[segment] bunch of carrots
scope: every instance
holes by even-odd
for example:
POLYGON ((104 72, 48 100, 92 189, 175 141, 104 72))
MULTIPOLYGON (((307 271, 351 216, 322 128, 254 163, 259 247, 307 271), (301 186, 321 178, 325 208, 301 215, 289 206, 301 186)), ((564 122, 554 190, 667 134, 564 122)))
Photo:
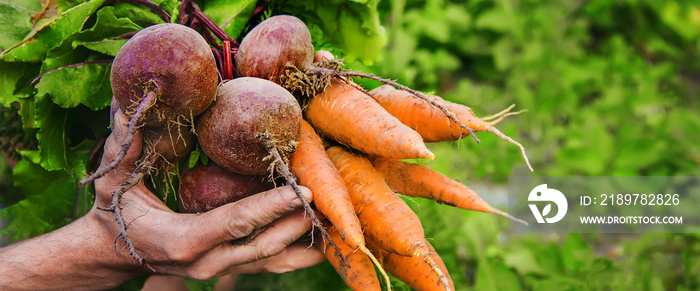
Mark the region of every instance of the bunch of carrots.
MULTIPOLYGON (((414 197, 421 197, 468 210, 499 214, 521 223, 525 223, 489 205, 468 187, 423 165, 408 163, 401 160, 423 158, 432 160, 436 157, 426 146, 426 142, 452 141, 466 137, 471 133, 452 121, 441 111, 426 101, 415 97, 411 94, 386 85, 367 93, 352 81, 335 79, 328 88, 311 100, 306 108, 298 149, 290 159, 291 169, 301 184, 313 191, 315 208, 320 212, 331 238, 340 248, 342 255, 333 251, 327 241, 316 243, 349 287, 355 290, 381 290, 375 266, 390 288, 387 272, 418 290, 455 290, 445 265, 425 237, 423 228, 417 216, 396 193, 414 197)), ((491 132, 519 146, 527 162, 523 147, 493 127, 504 118, 520 112, 510 112, 513 106, 491 117, 477 118, 469 107, 449 102, 431 95, 432 100, 445 106, 463 123, 477 132, 491 132)), ((331 57, 328 52, 317 52, 315 61, 331 57)))

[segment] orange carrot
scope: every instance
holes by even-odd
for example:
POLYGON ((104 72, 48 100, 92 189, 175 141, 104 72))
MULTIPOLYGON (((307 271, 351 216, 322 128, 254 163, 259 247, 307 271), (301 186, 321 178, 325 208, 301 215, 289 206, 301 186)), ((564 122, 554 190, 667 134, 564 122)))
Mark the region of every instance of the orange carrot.
POLYGON ((345 282, 347 286, 356 291, 363 290, 381 290, 377 276, 371 260, 367 255, 361 252, 355 252, 356 249, 346 244, 341 238, 340 232, 326 221, 324 224, 331 238, 340 249, 346 260, 348 265, 341 264, 341 259, 335 251, 330 248, 330 243, 317 233, 317 239, 322 240, 322 243, 316 243, 318 247, 345 282))
POLYGON ((389 251, 400 255, 417 257, 427 263, 440 279, 434 283, 442 284, 445 290, 451 290, 446 276, 432 258, 430 250, 425 239, 423 228, 419 219, 406 203, 394 193, 384 181, 382 175, 375 171, 370 161, 359 155, 351 153, 343 147, 336 146, 328 149, 327 153, 340 173, 348 188, 350 196, 361 223, 366 236, 375 241, 383 248, 389 251))
MULTIPOLYGON (((469 135, 469 131, 463 128, 449 118, 440 110, 426 101, 415 97, 410 93, 396 89, 385 84, 369 93, 390 113, 395 116, 403 123, 415 130, 428 142, 450 141, 460 139, 469 135)), ((524 158, 530 170, 533 171, 523 146, 501 132, 493 126, 507 116, 519 113, 508 113, 508 109, 489 118, 501 117, 495 121, 487 122, 475 116, 471 108, 444 100, 437 96, 429 95, 435 102, 443 105, 456 116, 458 120, 477 132, 489 132, 519 147, 524 158)))
POLYGON ((356 215, 345 184, 337 170, 326 154, 325 150, 320 139, 311 126, 306 121, 302 121, 301 133, 298 140, 299 144, 297 150, 290 158, 291 171, 299 180, 299 184, 309 188, 312 192, 315 206, 335 227, 346 244, 370 257, 375 263, 389 286, 389 278, 379 263, 366 246, 360 223, 356 215))
POLYGON ((371 161, 375 169, 383 176, 385 181, 393 191, 409 196, 430 199, 443 204, 446 204, 467 210, 497 214, 511 219, 514 221, 527 225, 527 223, 504 212, 494 208, 487 203, 475 192, 467 186, 425 166, 417 164, 408 163, 398 160, 379 157, 370 157, 371 161))
POLYGON ((333 139, 340 143, 368 154, 402 159, 413 158, 423 158, 434 159, 434 154, 429 151, 420 135, 387 112, 373 99, 353 85, 337 80, 333 80, 331 85, 322 93, 311 99, 305 112, 306 120, 322 135, 333 139))
POLYGON ((365 244, 359 221, 356 215, 345 184, 337 170, 327 156, 318 136, 310 125, 306 121, 302 121, 302 127, 297 150, 290 158, 291 171, 299 180, 299 184, 308 188, 312 191, 314 204, 318 210, 336 226, 347 244, 356 248, 365 244))
MULTIPOLYGON (((407 284, 412 288, 416 290, 442 290, 440 285, 434 283, 440 280, 435 273, 431 271, 430 267, 418 258, 398 255, 382 249, 376 242, 369 240, 368 245, 372 252, 378 254, 384 268, 391 274, 407 284)), ((431 255, 446 277, 451 288, 454 290, 454 284, 444 263, 431 244, 425 241, 431 251, 431 255)))

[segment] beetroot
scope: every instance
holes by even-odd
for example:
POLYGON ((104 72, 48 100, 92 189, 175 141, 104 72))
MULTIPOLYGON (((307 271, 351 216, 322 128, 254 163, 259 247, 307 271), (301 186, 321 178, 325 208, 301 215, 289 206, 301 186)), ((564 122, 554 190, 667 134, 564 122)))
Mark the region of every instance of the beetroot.
POLYGON ((202 115, 196 126, 199 137, 200 146, 210 159, 229 171, 247 175, 280 174, 294 190, 314 224, 328 241, 340 252, 323 227, 309 203, 301 193, 295 178, 288 168, 288 156, 295 151, 298 144, 297 138, 300 134, 302 118, 301 108, 293 95, 280 86, 268 80, 248 77, 242 77, 227 82, 219 87, 216 101, 202 115))
POLYGON ((112 64, 111 79, 112 90, 119 107, 130 119, 126 138, 116 159, 106 167, 81 181, 79 185, 85 185, 109 172, 123 159, 133 140, 133 135, 137 127, 144 125, 150 127, 161 127, 170 126, 174 123, 188 125, 194 117, 204 111, 211 103, 215 97, 218 80, 216 65, 213 54, 205 39, 191 28, 182 25, 166 23, 151 26, 140 31, 127 41, 117 54, 112 64))
POLYGON ((141 123, 150 126, 164 126, 173 121, 188 120, 204 111, 211 103, 216 93, 217 79, 217 72, 215 60, 212 51, 203 37, 193 29, 179 24, 157 24, 141 30, 124 45, 114 59, 111 71, 112 90, 120 108, 130 117, 134 112, 134 108, 151 92, 155 94, 155 103, 144 111, 141 123))
POLYGON ((285 67, 292 66, 301 69, 312 67, 314 50, 311 41, 311 36, 305 24, 296 17, 283 15, 268 18, 262 24, 255 27, 248 33, 239 46, 236 58, 236 67, 239 75, 267 79, 278 83, 285 67))
POLYGON ((190 126, 178 125, 174 125, 169 127, 147 127, 143 128, 144 151, 144 155, 154 155, 154 158, 158 158, 169 163, 176 161, 190 153, 194 148, 196 142, 194 136, 191 131, 190 126))
POLYGON ((270 162, 263 160, 270 155, 269 146, 263 139, 268 141, 277 148, 282 158, 286 160, 291 153, 295 151, 298 137, 300 133, 302 116, 300 107, 293 95, 279 85, 263 79, 242 77, 227 82, 221 85, 218 91, 216 100, 206 112, 202 114, 197 124, 198 138, 202 149, 208 157, 224 168, 232 172, 249 175, 260 175, 269 173, 270 162))
POLYGON ((185 213, 199 213, 208 211, 212 209, 228 203, 234 202, 251 195, 272 189, 275 185, 267 180, 267 175, 243 175, 230 172, 210 161, 208 165, 204 165, 200 164, 190 169, 186 167, 180 178, 179 194, 178 201, 179 211, 185 213))

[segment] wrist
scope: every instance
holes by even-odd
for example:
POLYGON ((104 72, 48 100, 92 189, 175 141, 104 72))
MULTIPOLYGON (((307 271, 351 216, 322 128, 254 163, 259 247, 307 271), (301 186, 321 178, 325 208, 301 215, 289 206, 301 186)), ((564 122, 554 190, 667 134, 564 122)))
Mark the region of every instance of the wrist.
MULTIPOLYGON (((101 289, 117 287, 127 280, 141 276, 145 274, 142 268, 118 253, 114 244, 116 236, 107 231, 97 213, 101 210, 93 209, 89 213, 67 226, 64 235, 73 235, 73 238, 64 239, 61 241, 67 241, 62 261, 69 261, 68 268, 63 272, 67 277, 71 277, 78 281, 82 281, 79 288, 94 289, 101 289)), ((77 289, 73 287, 69 289, 77 289)))
POLYGON ((94 209, 81 218, 83 225, 80 227, 88 234, 91 239, 87 241, 88 245, 81 245, 75 246, 82 252, 90 253, 90 258, 84 262, 86 267, 95 270, 108 270, 118 277, 124 278, 124 281, 151 273, 147 269, 139 265, 126 253, 126 255, 120 252, 122 245, 117 243, 121 238, 117 239, 118 233, 113 233, 107 230, 114 229, 105 225, 105 223, 115 223, 112 217, 107 217, 113 213, 96 209, 94 209))
POLYGON ((128 261, 116 252, 114 246, 114 237, 108 238, 109 234, 100 229, 100 224, 91 211, 89 214, 55 231, 5 247, 0 250, 0 274, 0 289, 23 290, 48 289, 102 289, 115 287, 130 279, 143 275, 144 271, 134 264, 129 265, 128 261))

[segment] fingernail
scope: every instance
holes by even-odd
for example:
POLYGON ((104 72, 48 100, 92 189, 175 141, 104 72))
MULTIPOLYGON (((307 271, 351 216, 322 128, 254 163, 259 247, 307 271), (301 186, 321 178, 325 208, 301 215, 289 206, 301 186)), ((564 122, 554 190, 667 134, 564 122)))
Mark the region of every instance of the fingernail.
POLYGON ((124 127, 120 124, 117 124, 120 122, 115 113, 115 117, 112 123, 112 130, 116 137, 121 137, 122 135, 122 127, 124 127))
POLYGON ((303 204, 302 200, 299 198, 295 198, 297 199, 292 200, 289 205, 290 208, 299 208, 304 205, 303 204))

